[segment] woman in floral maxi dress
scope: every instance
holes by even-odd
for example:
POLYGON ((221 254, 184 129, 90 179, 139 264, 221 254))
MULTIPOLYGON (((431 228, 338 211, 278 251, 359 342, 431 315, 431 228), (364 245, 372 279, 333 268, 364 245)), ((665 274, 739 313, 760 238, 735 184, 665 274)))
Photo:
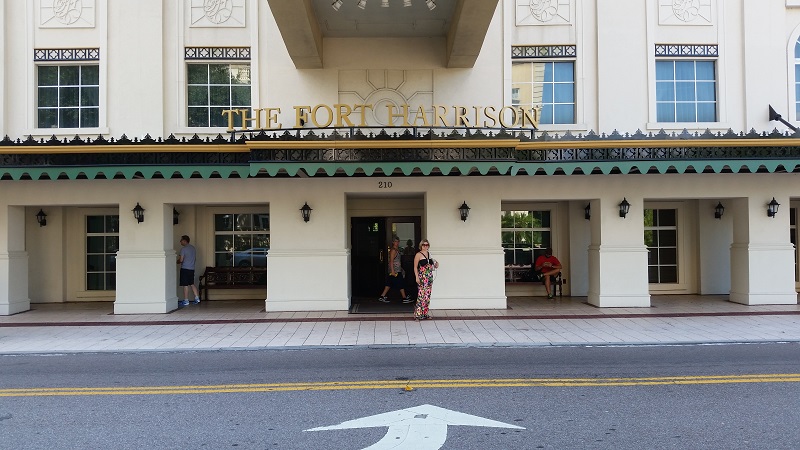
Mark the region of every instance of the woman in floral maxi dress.
POLYGON ((418 296, 414 313, 415 320, 430 319, 429 312, 429 307, 433 278, 433 270, 437 268, 439 263, 430 257, 429 249, 430 245, 427 240, 422 240, 420 244, 420 249, 416 254, 414 260, 414 271, 418 288, 418 296))

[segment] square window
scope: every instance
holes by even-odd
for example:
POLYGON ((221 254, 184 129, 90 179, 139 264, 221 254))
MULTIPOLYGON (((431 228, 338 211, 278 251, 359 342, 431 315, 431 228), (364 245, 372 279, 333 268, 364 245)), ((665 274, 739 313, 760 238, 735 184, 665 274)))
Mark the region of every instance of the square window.
POLYGON ((689 60, 667 61, 656 61, 656 121, 661 122, 713 122, 717 120, 716 109, 716 84, 715 61, 695 61, 689 60))
POLYGON ((576 123, 575 76, 575 61, 538 61, 522 62, 514 61, 512 65, 512 103, 519 106, 534 107, 541 106, 540 124, 572 124, 576 123))
MULTIPOLYGON (((251 77, 249 64, 188 64, 187 69, 187 115, 189 127, 228 127, 228 118, 222 115, 222 111, 232 109, 249 109, 251 105, 251 77)), ((241 126, 241 116, 237 115, 234 118, 236 128, 241 126)))
POLYGON ((61 66, 37 66, 37 128, 94 128, 99 126, 100 97, 99 92, 99 65, 65 65, 61 66))

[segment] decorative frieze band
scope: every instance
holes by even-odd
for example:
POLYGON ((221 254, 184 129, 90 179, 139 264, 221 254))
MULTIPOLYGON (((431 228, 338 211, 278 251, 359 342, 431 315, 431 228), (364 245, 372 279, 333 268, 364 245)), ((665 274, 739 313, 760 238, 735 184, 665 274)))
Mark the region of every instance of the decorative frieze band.
POLYGON ((512 46, 512 59, 519 58, 575 58, 577 51, 575 45, 546 45, 544 46, 512 46))
POLYGON ((250 60, 251 51, 250 47, 185 47, 185 60, 212 60, 216 59, 233 60, 250 60))
POLYGON ((34 49, 34 61, 98 61, 100 58, 100 48, 74 48, 72 49, 34 49))
POLYGON ((719 57, 718 45, 692 44, 655 44, 655 57, 719 57))

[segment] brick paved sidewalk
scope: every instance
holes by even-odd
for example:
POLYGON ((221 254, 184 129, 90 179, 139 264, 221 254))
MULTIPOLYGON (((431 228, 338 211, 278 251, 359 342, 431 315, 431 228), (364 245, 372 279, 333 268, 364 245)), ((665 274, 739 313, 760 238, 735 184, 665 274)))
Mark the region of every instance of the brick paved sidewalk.
POLYGON ((654 296, 652 308, 593 308, 578 298, 555 301, 533 298, 510 300, 508 310, 437 311, 435 320, 415 322, 406 314, 354 315, 340 312, 264 313, 263 302, 212 302, 182 309, 171 314, 122 316, 110 314, 111 304, 83 303, 79 304, 35 305, 33 311, 0 318, 0 354, 66 352, 208 350, 213 349, 302 348, 393 345, 398 346, 514 346, 660 344, 790 341, 800 341, 800 305, 745 306, 728 302, 726 296, 654 296))

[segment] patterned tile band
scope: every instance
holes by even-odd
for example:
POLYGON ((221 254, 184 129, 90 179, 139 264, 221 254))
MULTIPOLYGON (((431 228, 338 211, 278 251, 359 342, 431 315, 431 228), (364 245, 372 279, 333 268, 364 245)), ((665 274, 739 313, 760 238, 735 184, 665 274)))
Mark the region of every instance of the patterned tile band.
POLYGON ((512 46, 512 59, 521 58, 546 58, 550 59, 555 58, 575 58, 577 51, 575 45, 551 45, 547 46, 512 46))
POLYGON ((74 48, 72 49, 34 49, 34 61, 99 61, 100 57, 100 48, 74 48))
POLYGON ((185 47, 185 60, 212 60, 216 59, 233 60, 251 60, 251 51, 250 47, 185 47))
POLYGON ((719 57, 718 45, 678 44, 655 44, 655 55, 658 57, 719 57))

